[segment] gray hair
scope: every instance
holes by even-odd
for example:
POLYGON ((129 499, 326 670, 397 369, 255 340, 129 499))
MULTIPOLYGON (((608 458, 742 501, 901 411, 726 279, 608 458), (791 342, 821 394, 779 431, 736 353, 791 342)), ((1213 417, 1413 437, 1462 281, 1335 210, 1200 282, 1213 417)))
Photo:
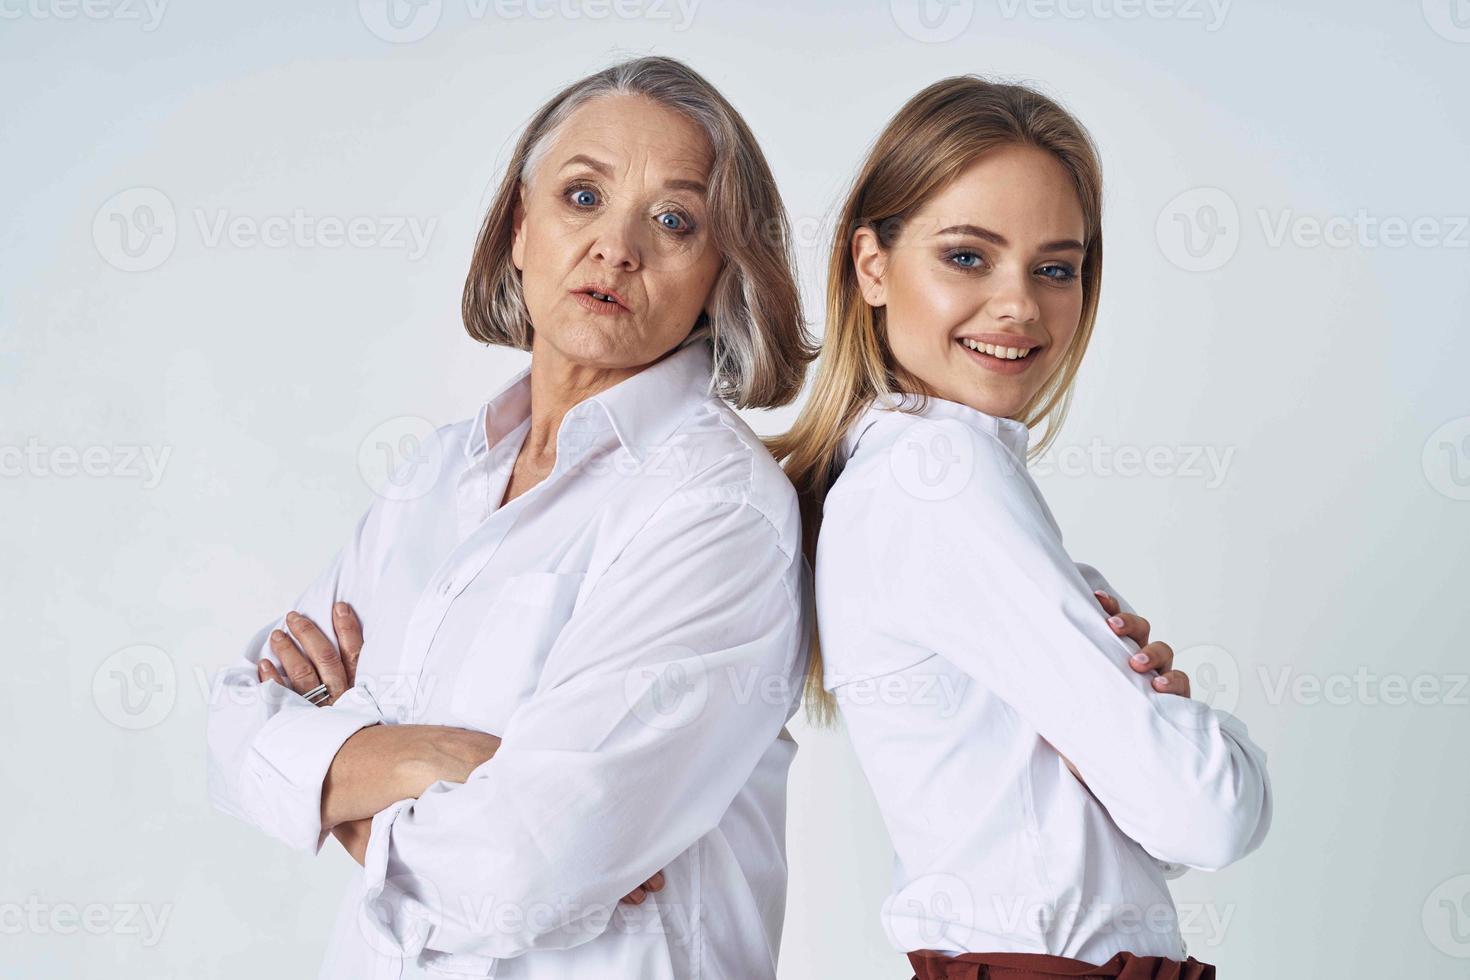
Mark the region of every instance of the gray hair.
POLYGON ((702 315, 680 347, 707 338, 713 346, 716 393, 738 407, 768 408, 788 404, 800 393, 806 367, 818 352, 802 316, 787 216, 768 165, 744 119, 707 80, 683 63, 667 57, 643 57, 621 62, 571 84, 541 107, 524 130, 478 235, 463 296, 462 313, 467 332, 480 342, 530 349, 533 330, 511 254, 515 202, 522 183, 526 185, 566 119, 589 102, 611 95, 640 95, 685 116, 704 130, 713 151, 708 197, 712 239, 726 260, 713 289, 708 316, 702 315))

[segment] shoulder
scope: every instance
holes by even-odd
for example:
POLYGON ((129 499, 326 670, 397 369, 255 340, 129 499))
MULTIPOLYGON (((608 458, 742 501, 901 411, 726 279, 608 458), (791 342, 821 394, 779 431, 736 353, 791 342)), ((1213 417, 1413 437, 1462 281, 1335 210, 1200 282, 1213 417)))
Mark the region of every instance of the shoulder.
POLYGON ((800 516, 797 496, 792 484, 760 438, 738 412, 713 395, 679 425, 666 448, 668 463, 676 469, 677 477, 664 504, 669 507, 696 504, 746 509, 750 519, 769 525, 780 551, 789 558, 800 552, 800 516))
POLYGON ((931 418, 895 411, 882 413, 856 435, 854 449, 827 496, 826 517, 841 520, 852 511, 870 511, 877 508, 889 514, 936 512, 955 508, 968 509, 996 497, 1031 493, 1031 484, 1024 460, 1013 453, 995 434, 951 418, 931 418))

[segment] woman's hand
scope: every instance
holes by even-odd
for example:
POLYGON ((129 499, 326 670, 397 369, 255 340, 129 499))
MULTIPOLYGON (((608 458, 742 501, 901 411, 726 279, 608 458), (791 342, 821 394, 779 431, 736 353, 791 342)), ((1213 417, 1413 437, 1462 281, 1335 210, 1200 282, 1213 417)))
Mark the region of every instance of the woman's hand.
POLYGON ((1152 679, 1153 690, 1160 692, 1190 698, 1190 683, 1186 672, 1172 669, 1174 653, 1169 645, 1161 641, 1149 643, 1150 625, 1146 619, 1136 615, 1122 612, 1116 599, 1104 592, 1094 591, 1095 596, 1109 616, 1109 625, 1117 635, 1130 637, 1142 648, 1129 659, 1129 666, 1140 674, 1149 670, 1158 670, 1160 675, 1152 679))
MULTIPOLYGON (((338 602, 333 609, 335 644, 308 618, 294 610, 285 617, 290 635, 276 629, 269 641, 287 674, 283 679, 270 660, 262 659, 257 666, 260 682, 274 680, 302 695, 325 682, 332 702, 355 683, 355 673, 364 638, 360 622, 348 603, 338 602)), ((412 752, 405 765, 411 773, 410 784, 399 788, 415 798, 435 781, 465 782, 473 770, 493 756, 501 741, 495 736, 470 730, 439 726, 397 725, 375 733, 373 737, 388 738, 412 752)), ((363 817, 334 824, 330 832, 358 864, 363 866, 373 818, 363 817)), ((662 870, 620 900, 636 906, 665 886, 662 870)))
POLYGON ((660 891, 664 887, 665 881, 663 872, 659 871, 651 878, 622 899, 620 903, 639 905, 645 900, 647 894, 660 891))
POLYGON ((330 704, 354 684, 358 660, 363 643, 362 626, 351 607, 346 602, 336 602, 333 608, 333 627, 336 643, 326 637, 313 621, 295 610, 286 615, 286 624, 291 634, 275 629, 269 637, 270 647, 282 664, 286 677, 282 677, 270 660, 262 659, 258 664, 258 678, 263 682, 273 680, 302 695, 322 684, 326 685, 329 697, 320 704, 330 704))

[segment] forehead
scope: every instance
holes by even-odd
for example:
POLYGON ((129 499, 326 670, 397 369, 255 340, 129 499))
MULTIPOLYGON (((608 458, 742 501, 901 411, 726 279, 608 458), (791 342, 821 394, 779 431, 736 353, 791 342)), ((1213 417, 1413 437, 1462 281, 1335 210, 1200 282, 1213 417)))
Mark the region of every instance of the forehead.
POLYGON ((713 163, 713 152, 703 128, 686 116, 642 96, 610 95, 596 98, 578 107, 558 129, 541 164, 557 171, 570 158, 582 153, 610 166, 617 176, 638 175, 666 179, 705 180, 713 163))
POLYGON ((928 235, 952 225, 969 224, 982 226, 1018 243, 1063 238, 1084 239, 1085 218, 1073 180, 1064 165, 1050 152, 1027 146, 1003 146, 982 155, 922 207, 912 219, 918 231, 928 235))

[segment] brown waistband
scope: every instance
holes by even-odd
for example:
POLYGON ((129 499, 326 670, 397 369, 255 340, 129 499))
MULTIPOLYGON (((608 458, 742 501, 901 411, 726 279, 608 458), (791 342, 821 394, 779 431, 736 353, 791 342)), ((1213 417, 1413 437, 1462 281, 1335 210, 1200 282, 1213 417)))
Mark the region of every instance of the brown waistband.
POLYGON ((918 980, 1075 980, 1079 978, 1107 978, 1111 980, 1215 980, 1215 967, 1189 957, 1184 962, 1162 957, 1138 956, 1125 952, 1119 953, 1102 965, 1096 965, 1065 957, 1024 953, 971 953, 952 958, 927 949, 907 953, 918 980))

